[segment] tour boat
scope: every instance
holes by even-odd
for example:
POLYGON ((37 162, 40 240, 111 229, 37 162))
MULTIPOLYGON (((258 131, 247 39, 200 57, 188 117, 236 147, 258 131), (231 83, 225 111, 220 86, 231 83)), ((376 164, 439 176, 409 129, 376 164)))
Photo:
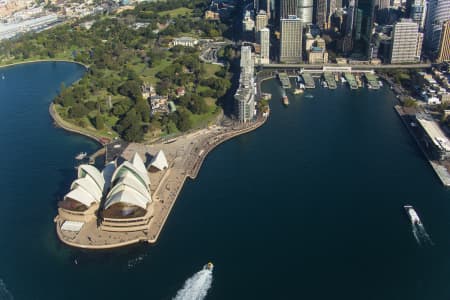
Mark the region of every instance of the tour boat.
POLYGON ((420 225, 422 224, 420 219, 413 207, 410 205, 405 205, 404 207, 410 219, 412 224, 416 224, 420 225))
POLYGON ((204 267, 204 269, 209 270, 211 270, 212 271, 214 267, 214 266, 212 262, 208 262, 204 267))
POLYGON ((305 91, 302 89, 295 89, 293 93, 293 94, 298 95, 296 94, 301 94, 305 91))
POLYGON ((282 101, 285 106, 288 106, 289 105, 289 101, 287 96, 286 95, 282 97, 282 101))
POLYGON ((82 152, 78 154, 75 158, 77 160, 82 160, 87 156, 87 152, 82 152))

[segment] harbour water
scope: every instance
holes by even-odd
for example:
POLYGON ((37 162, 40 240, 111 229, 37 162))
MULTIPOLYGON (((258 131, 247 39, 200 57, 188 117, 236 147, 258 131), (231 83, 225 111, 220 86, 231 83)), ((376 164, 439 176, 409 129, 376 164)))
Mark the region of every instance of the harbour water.
POLYGON ((5 79, 0 81, 0 165, 0 185, 2 209, 0 213, 0 234, 2 241, 0 252, 0 295, 17 299, 172 299, 200 277, 208 299, 446 299, 450 296, 450 192, 442 186, 393 109, 395 98, 389 89, 351 91, 347 86, 332 90, 320 88, 308 91, 315 98, 289 95, 290 105, 286 109, 281 102, 281 90, 276 80, 264 82, 263 91, 273 93, 270 118, 264 126, 255 131, 222 144, 207 157, 196 180, 187 182, 156 245, 141 245, 110 251, 92 252, 69 248, 58 241, 52 220, 56 212, 56 205, 75 175, 74 156, 83 151, 90 153, 98 147, 94 142, 53 127, 47 107, 63 80, 68 85, 84 73, 80 66, 64 63, 41 63, 2 69, 5 79), (403 209, 403 204, 412 204, 417 211, 435 245, 430 247, 419 246, 411 230, 411 224, 403 209), (212 276, 199 277, 198 272, 207 261, 215 262, 212 276))

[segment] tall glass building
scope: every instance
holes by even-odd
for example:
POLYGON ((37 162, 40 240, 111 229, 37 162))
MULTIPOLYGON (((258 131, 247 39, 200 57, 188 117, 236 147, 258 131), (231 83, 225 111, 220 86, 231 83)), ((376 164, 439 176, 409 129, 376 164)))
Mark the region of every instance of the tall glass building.
POLYGON ((356 2, 354 22, 353 31, 353 48, 355 52, 367 58, 371 57, 370 56, 370 47, 373 28, 374 16, 374 5, 373 0, 357 0, 356 2))
POLYGON ((440 43, 443 23, 450 19, 450 0, 429 0, 428 4, 424 36, 425 41, 424 45, 427 51, 434 54, 438 51, 440 43))

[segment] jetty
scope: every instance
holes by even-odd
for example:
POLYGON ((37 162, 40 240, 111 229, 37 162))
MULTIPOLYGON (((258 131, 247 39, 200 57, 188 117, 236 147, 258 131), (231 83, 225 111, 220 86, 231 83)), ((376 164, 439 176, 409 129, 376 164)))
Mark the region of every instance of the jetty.
POLYGON ((305 86, 305 88, 310 89, 312 89, 316 87, 315 84, 315 82, 312 76, 308 73, 304 73, 300 75, 303 79, 305 86))
POLYGON ((353 74, 349 73, 345 72, 347 73, 344 73, 344 76, 348 83, 349 83, 350 89, 354 90, 358 89, 358 87, 355 77, 354 78, 353 74))
POLYGON ((380 86, 379 81, 376 75, 374 74, 369 73, 365 73, 364 75, 368 85, 369 90, 370 89, 380 89, 380 86))
POLYGON ((329 89, 335 89, 337 88, 337 84, 334 77, 332 73, 328 72, 325 72, 323 76, 327 84, 329 89))
POLYGON ((288 73, 279 73, 278 76, 281 84, 284 89, 288 89, 292 87, 291 86, 289 78, 287 74, 288 73))

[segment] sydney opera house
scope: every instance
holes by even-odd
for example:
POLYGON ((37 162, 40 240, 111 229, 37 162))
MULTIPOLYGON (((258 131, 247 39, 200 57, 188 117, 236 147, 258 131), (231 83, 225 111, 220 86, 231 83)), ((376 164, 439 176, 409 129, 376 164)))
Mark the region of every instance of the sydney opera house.
POLYGON ((91 165, 79 165, 78 170, 78 175, 71 185, 70 190, 58 204, 59 218, 66 221, 61 225, 61 230, 72 231, 79 231, 85 223, 96 221, 98 229, 111 232, 125 232, 147 230, 153 214, 153 209, 151 191, 151 185, 148 169, 159 171, 168 168, 167 160, 163 152, 159 151, 150 162, 148 168, 137 152, 129 161, 115 161, 108 163, 102 171, 91 165))

